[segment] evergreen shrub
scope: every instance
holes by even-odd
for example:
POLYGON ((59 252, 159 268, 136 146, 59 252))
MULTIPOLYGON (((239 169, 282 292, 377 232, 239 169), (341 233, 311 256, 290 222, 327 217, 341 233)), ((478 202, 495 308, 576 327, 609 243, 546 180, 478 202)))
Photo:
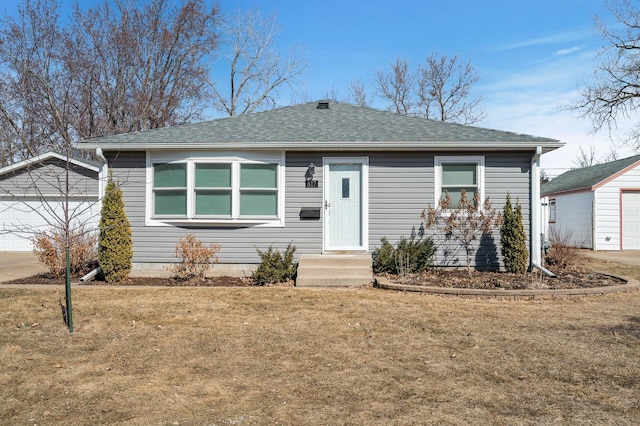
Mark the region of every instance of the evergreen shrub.
POLYGON ((520 203, 516 201, 515 210, 512 205, 510 194, 507 194, 505 205, 503 209, 503 223, 500 231, 502 252, 505 269, 509 272, 519 274, 525 274, 528 268, 528 264, 529 254, 526 243, 526 237, 523 225, 522 211, 520 203))
POLYGON ((432 264, 436 251, 436 247, 431 238, 419 238, 415 236, 408 238, 402 236, 395 247, 390 243, 386 237, 382 238, 380 247, 374 251, 374 258, 373 269, 376 274, 386 273, 404 275, 411 273, 419 273, 423 272, 432 264))
POLYGON ((261 262, 253 273, 252 277, 258 285, 274 284, 281 283, 286 283, 294 279, 297 271, 297 265, 294 261, 294 255, 296 248, 290 242, 283 253, 275 249, 270 245, 266 252, 256 249, 261 259, 261 262))
POLYGON ((109 282, 119 282, 127 278, 131 268, 131 261, 133 256, 131 226, 125 212, 122 191, 119 184, 115 182, 110 172, 105 194, 102 201, 101 215, 99 226, 98 262, 105 280, 109 282))

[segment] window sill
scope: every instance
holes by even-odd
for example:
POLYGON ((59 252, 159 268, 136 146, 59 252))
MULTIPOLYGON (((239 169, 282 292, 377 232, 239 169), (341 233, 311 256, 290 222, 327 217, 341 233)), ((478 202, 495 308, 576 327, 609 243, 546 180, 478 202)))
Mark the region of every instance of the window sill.
POLYGON ((144 224, 151 227, 180 226, 207 227, 215 226, 216 227, 284 227, 284 220, 279 218, 271 219, 213 219, 199 218, 195 219, 181 218, 148 218, 144 224))

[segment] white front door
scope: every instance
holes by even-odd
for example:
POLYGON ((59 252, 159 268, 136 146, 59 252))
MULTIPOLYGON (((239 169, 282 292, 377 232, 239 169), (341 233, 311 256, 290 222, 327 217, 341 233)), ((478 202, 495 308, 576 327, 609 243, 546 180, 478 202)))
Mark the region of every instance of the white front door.
POLYGON ((325 244, 325 250, 366 250, 366 235, 365 216, 367 199, 366 198, 366 159, 360 158, 334 158, 325 160, 325 204, 324 226, 325 244))
POLYGON ((622 225, 621 230, 622 246, 622 250, 640 250, 640 191, 630 191, 622 190, 622 225))

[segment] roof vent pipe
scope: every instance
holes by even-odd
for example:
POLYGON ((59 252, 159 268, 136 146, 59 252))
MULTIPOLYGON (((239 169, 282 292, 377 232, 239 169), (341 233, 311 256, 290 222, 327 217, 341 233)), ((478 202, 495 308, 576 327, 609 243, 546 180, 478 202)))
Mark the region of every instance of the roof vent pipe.
POLYGON ((319 102, 317 106, 317 109, 329 109, 329 102, 319 102))

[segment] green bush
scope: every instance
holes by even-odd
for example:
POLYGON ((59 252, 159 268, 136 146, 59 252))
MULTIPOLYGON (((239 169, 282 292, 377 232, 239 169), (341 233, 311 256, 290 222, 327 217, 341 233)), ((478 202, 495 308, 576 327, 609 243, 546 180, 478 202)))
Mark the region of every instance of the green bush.
POLYGON ((506 202, 503 211, 503 223, 500 231, 503 259, 506 271, 511 273, 522 274, 526 273, 529 254, 526 243, 526 238, 523 223, 521 206, 517 200, 515 209, 512 207, 510 194, 507 194, 506 202))
POLYGON ((125 212, 121 187, 114 182, 112 174, 110 172, 105 194, 102 201, 101 216, 99 226, 98 262, 105 280, 109 282, 119 282, 127 278, 131 268, 131 261, 133 254, 131 228, 125 212))
POLYGON ((289 243, 284 253, 274 249, 272 245, 265 251, 256 249, 262 261, 252 275, 256 283, 260 285, 284 283, 294 279, 297 271, 297 265, 294 261, 294 254, 296 247, 289 243))
POLYGON ((436 246, 430 238, 417 238, 414 236, 407 238, 402 236, 395 248, 384 236, 381 240, 381 246, 373 252, 375 260, 373 266, 374 274, 386 273, 405 275, 409 273, 420 273, 426 270, 432 263, 436 250, 436 246))

